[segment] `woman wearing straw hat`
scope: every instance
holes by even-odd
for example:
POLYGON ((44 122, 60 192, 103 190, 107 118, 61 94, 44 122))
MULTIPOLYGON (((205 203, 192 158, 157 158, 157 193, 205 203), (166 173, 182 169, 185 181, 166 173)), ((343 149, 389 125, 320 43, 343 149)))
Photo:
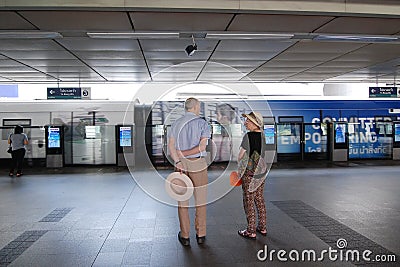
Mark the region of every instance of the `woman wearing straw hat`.
POLYGON ((265 177, 266 172, 265 169, 261 171, 259 170, 265 154, 265 138, 261 131, 263 123, 263 118, 260 113, 254 112, 247 114, 242 114, 242 116, 246 118, 245 124, 246 128, 249 132, 244 136, 241 144, 238 158, 240 166, 244 167, 239 172, 242 179, 243 199, 243 203, 248 225, 246 229, 237 231, 239 235, 245 238, 252 239, 256 239, 256 232, 258 232, 262 235, 266 236, 267 232, 266 227, 266 208, 263 193, 264 193, 265 177), (258 214, 258 226, 256 226, 256 209, 258 214))

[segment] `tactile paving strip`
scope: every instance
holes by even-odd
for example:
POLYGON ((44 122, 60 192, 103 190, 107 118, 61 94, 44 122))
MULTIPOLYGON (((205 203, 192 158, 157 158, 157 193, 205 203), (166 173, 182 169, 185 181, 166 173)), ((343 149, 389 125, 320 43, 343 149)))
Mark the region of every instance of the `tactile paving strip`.
POLYGON ((355 231, 318 210, 298 200, 291 200, 287 201, 270 201, 276 206, 297 222, 315 235, 330 246, 333 249, 338 249, 338 239, 344 239, 347 243, 343 250, 357 250, 361 253, 366 250, 373 251, 369 258, 374 259, 376 255, 394 255, 396 259, 396 262, 385 262, 378 263, 375 261, 364 261, 361 256, 359 261, 355 261, 351 264, 358 265, 365 265, 370 266, 374 265, 379 266, 399 266, 400 257, 394 253, 355 231))
POLYGON ((26 231, 19 236, 14 240, 9 243, 3 248, 0 251, 0 266, 6 266, 8 265, 17 258, 28 248, 42 236, 48 231, 46 230, 41 230, 39 231, 26 231))
POLYGON ((73 208, 58 208, 54 210, 46 216, 39 221, 41 222, 58 222, 68 214, 73 208))

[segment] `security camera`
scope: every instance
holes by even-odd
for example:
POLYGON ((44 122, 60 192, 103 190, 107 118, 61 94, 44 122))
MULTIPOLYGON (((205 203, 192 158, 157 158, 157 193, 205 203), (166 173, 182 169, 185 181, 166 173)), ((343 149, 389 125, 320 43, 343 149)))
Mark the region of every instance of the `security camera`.
POLYGON ((192 56, 195 52, 196 50, 197 52, 197 46, 194 39, 194 38, 193 34, 191 37, 192 37, 193 44, 189 45, 185 48, 185 50, 188 56, 192 56))
POLYGON ((188 56, 192 56, 195 52, 196 50, 197 52, 197 45, 195 44, 191 45, 188 45, 185 49, 186 52, 188 56))

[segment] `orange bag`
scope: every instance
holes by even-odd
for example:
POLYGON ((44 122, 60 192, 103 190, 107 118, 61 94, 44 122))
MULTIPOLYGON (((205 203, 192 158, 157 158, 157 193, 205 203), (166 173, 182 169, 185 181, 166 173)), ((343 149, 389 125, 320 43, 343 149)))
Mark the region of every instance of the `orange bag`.
POLYGON ((239 177, 238 173, 236 171, 232 171, 230 175, 230 185, 233 186, 240 186, 242 183, 242 179, 240 178, 239 177))

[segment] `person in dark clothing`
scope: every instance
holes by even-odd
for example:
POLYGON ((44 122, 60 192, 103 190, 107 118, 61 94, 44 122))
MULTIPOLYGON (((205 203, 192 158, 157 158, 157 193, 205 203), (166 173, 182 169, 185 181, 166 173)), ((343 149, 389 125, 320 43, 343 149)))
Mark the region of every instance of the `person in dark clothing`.
POLYGON ((12 150, 11 154, 12 156, 12 168, 10 169, 9 176, 13 177, 14 173, 14 170, 16 170, 16 176, 19 177, 22 175, 22 168, 24 156, 25 156, 26 148, 25 146, 28 144, 28 139, 27 135, 23 133, 23 127, 21 126, 16 126, 14 130, 14 133, 9 136, 8 140, 8 144, 11 146, 12 150))
POLYGON ((250 112, 252 113, 242 115, 246 118, 245 125, 249 132, 244 136, 241 144, 238 158, 239 162, 239 173, 242 180, 243 199, 243 203, 247 221, 248 224, 246 229, 237 231, 239 235, 245 238, 252 239, 256 239, 256 232, 259 232, 260 234, 265 236, 267 234, 266 225, 266 209, 264 197, 264 191, 265 179, 267 171, 264 159, 265 153, 265 137, 262 131, 263 123, 263 117, 258 112, 250 112), (256 228, 256 216, 258 212, 258 225, 256 228))

